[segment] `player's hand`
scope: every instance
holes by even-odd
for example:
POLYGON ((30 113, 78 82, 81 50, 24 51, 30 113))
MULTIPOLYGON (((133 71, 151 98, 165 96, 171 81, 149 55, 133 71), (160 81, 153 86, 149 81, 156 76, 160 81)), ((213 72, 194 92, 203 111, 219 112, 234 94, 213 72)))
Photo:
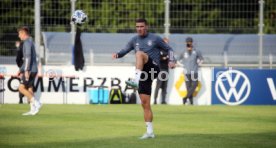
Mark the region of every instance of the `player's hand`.
POLYGON ((184 66, 181 62, 177 61, 176 64, 176 66, 180 67, 184 67, 184 66))
POLYGON ((175 69, 176 63, 172 61, 171 61, 168 63, 169 68, 173 69, 174 67, 175 69))
POLYGON ((25 71, 25 73, 24 73, 26 81, 30 80, 29 79, 30 73, 29 71, 25 71))
POLYGON ((22 76, 22 74, 19 70, 16 75, 17 77, 21 78, 22 76))
POLYGON ((18 76, 19 77, 21 73, 20 71, 17 71, 16 76, 18 76))
POLYGON ((197 59, 197 61, 198 65, 202 65, 203 64, 203 60, 197 59))
POLYGON ((113 53, 112 55, 112 59, 117 59, 118 58, 118 54, 117 53, 113 53))

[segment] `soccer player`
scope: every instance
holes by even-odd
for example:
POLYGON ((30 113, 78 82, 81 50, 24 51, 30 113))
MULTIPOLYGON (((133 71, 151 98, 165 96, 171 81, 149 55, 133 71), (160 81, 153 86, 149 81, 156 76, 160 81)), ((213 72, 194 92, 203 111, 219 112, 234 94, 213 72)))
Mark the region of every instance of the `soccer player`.
POLYGON ((18 35, 21 40, 22 40, 23 44, 23 58, 24 60, 22 65, 19 70, 18 74, 22 73, 22 78, 19 86, 19 90, 22 94, 28 98, 28 102, 30 102, 30 111, 23 114, 21 115, 36 115, 39 111, 41 104, 39 101, 34 98, 33 87, 34 81, 36 77, 38 69, 37 67, 36 54, 35 47, 32 39, 30 35, 30 31, 29 31, 28 27, 23 26, 18 29, 18 35))
POLYGON ((136 62, 135 79, 126 82, 126 84, 136 89, 137 87, 144 113, 144 120, 146 124, 147 131, 140 139, 154 138, 155 136, 153 132, 153 123, 152 125, 153 118, 153 114, 151 108, 150 101, 152 81, 157 77, 159 72, 160 56, 160 49, 163 49, 169 52, 169 64, 170 69, 175 67, 175 61, 172 48, 162 40, 162 38, 158 36, 148 32, 148 25, 146 19, 136 19, 136 29, 137 35, 132 38, 127 44, 125 48, 116 53, 113 53, 112 56, 113 59, 120 58, 124 56, 131 51, 135 49, 136 62))

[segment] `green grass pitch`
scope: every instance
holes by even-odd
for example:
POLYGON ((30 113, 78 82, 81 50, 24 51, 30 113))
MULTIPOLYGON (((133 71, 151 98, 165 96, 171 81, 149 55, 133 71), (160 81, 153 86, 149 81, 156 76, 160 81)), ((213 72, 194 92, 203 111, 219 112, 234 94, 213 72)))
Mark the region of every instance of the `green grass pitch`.
POLYGON ((179 147, 196 148, 252 148, 267 147, 276 148, 276 106, 237 106, 233 107, 227 106, 180 106, 158 105, 153 106, 154 118, 154 130, 156 135, 156 139, 141 140, 137 139, 145 132, 145 125, 143 121, 142 109, 140 105, 44 105, 38 115, 34 116, 22 116, 21 114, 28 111, 29 107, 26 105, 0 105, 0 148, 11 147, 43 147, 47 148, 58 147, 89 147, 134 148, 138 147, 175 148, 179 147))

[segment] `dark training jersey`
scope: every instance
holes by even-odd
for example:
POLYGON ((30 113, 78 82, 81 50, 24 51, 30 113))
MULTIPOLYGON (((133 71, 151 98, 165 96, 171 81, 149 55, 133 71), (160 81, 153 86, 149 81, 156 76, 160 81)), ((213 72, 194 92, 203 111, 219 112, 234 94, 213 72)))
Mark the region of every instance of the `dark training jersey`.
POLYGON ((23 64, 23 42, 20 42, 20 44, 17 50, 16 62, 18 67, 20 68, 23 64))
POLYGON ((116 54, 118 54, 118 58, 120 58, 124 56, 132 50, 138 51, 142 51, 146 53, 153 61, 155 63, 159 66, 160 64, 160 50, 162 49, 169 52, 169 61, 175 61, 175 60, 172 48, 166 43, 162 40, 162 38, 158 36, 151 33, 149 33, 145 36, 141 36, 137 35, 132 38, 127 44, 125 48, 121 50, 116 54))
POLYGON ((169 59, 168 52, 166 52, 163 50, 161 50, 160 53, 160 70, 163 70, 168 71, 168 67, 169 69, 168 65, 169 59))
POLYGON ((23 53, 23 59, 24 57, 23 65, 21 67, 20 71, 23 72, 28 71, 32 72, 36 72, 38 71, 36 58, 36 54, 35 47, 33 41, 31 37, 29 37, 29 38, 23 41, 23 49, 22 47, 23 53))

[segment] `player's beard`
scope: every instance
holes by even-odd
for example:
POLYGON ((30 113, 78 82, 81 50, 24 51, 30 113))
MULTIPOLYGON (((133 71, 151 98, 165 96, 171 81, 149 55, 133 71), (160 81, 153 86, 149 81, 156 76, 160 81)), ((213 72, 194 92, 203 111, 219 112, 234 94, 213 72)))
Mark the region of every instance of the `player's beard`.
POLYGON ((147 35, 147 31, 145 30, 139 30, 137 31, 140 37, 141 36, 146 36, 147 35))

